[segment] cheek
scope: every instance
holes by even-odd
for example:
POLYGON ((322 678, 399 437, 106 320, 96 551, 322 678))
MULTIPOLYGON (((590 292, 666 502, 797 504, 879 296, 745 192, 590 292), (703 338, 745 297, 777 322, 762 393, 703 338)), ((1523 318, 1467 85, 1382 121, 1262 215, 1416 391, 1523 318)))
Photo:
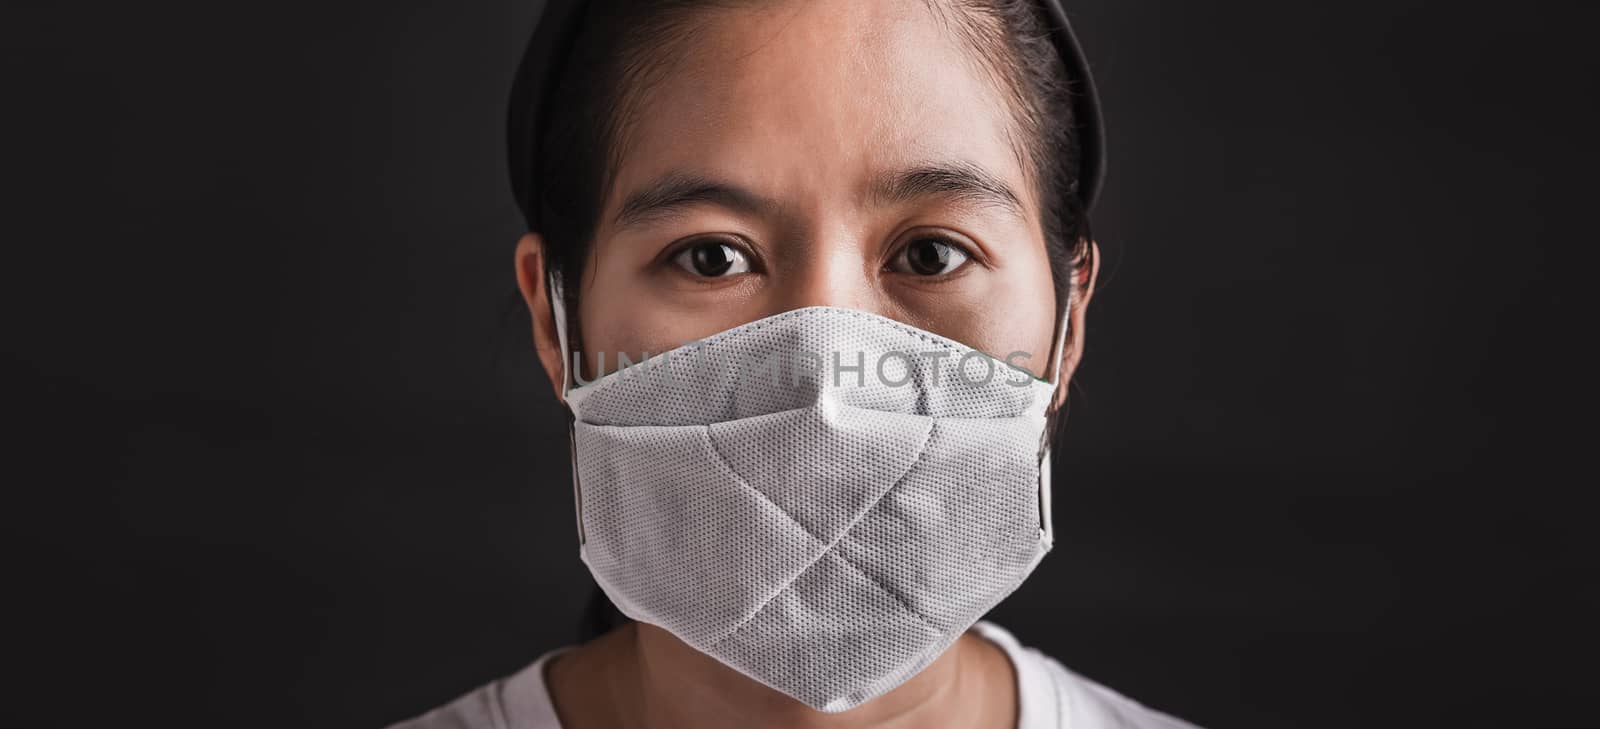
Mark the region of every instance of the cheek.
POLYGON ((1017 352, 1025 353, 1009 360, 1037 377, 1047 374, 1058 310, 1048 263, 1042 256, 1037 262, 989 272, 981 289, 957 306, 945 306, 930 315, 926 328, 1003 360, 1017 352))
POLYGON ((580 298, 579 315, 586 380, 615 371, 620 363, 619 354, 624 354, 632 361, 638 361, 648 353, 660 353, 692 338, 688 336, 681 337, 673 330, 682 323, 675 317, 661 315, 660 308, 650 306, 643 296, 616 296, 617 286, 607 281, 607 276, 596 275, 595 284, 587 289, 580 298))
POLYGON ((999 311, 1016 312, 1005 321, 993 323, 994 330, 1003 334, 1007 341, 1001 344, 1007 350, 998 356, 1004 357, 1017 350, 1027 354, 1013 361, 1037 377, 1046 377, 1051 366, 1056 321, 1059 311, 1048 269, 1044 269, 1046 276, 1032 288, 1019 287, 1012 292, 1022 299, 1010 303, 999 311))
POLYGON ((755 318, 736 298, 671 296, 651 281, 647 273, 616 255, 600 263, 591 259, 592 278, 588 280, 580 297, 578 310, 585 366, 584 379, 589 380, 618 369, 619 353, 624 354, 633 362, 671 350, 691 341, 731 328, 755 318))

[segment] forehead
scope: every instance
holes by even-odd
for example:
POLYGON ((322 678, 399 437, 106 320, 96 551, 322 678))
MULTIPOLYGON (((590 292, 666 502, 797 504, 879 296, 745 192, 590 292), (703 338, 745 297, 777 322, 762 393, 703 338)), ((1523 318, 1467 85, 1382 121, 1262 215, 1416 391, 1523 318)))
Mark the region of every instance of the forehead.
POLYGON ((794 0, 702 11, 674 41, 664 44, 650 83, 641 85, 618 144, 619 164, 607 206, 636 184, 686 170, 730 179, 776 196, 820 203, 825 196, 854 194, 884 171, 933 162, 958 162, 972 165, 1009 184, 1035 210, 1004 92, 946 16, 955 9, 934 10, 926 0, 794 0))

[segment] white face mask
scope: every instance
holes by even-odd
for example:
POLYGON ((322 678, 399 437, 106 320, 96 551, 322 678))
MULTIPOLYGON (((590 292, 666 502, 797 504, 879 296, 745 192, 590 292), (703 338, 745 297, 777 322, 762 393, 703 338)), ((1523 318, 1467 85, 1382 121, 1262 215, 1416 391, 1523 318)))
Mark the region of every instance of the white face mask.
MULTIPOLYGON (((618 371, 564 394, 575 417, 573 441, 581 557, 611 600, 629 617, 655 625, 740 672, 823 712, 843 712, 889 691, 924 669, 969 627, 1024 580, 1052 544, 1046 413, 1056 387, 951 340, 870 313, 812 306, 751 322, 618 371)), ((565 363, 572 364, 559 305, 555 313, 565 363)))

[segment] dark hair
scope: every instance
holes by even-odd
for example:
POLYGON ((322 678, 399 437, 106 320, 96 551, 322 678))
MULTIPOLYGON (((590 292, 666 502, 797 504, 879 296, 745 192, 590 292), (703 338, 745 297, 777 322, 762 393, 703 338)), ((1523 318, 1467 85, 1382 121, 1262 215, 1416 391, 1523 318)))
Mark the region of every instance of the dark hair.
MULTIPOLYGON (((729 7, 757 0, 596 0, 586 6, 550 94, 546 122, 537 146, 544 152, 536 162, 541 185, 531 193, 539 215, 547 268, 561 277, 567 311, 577 311, 578 286, 609 185, 623 155, 628 129, 636 117, 641 97, 673 67, 669 61, 687 49, 697 11, 710 7, 729 7)), ((1068 74, 1051 37, 1047 11, 1034 0, 923 0, 938 18, 968 44, 1009 97, 1020 138, 1012 140, 1020 159, 1026 160, 1041 206, 1042 224, 1058 303, 1076 294, 1078 271, 1090 254, 1088 221, 1078 189, 1079 150, 1068 74)), ((591 597, 580 632, 583 641, 603 633, 625 620, 598 589, 591 597)), ((574 349, 581 348, 581 325, 573 321, 569 331, 574 349)))

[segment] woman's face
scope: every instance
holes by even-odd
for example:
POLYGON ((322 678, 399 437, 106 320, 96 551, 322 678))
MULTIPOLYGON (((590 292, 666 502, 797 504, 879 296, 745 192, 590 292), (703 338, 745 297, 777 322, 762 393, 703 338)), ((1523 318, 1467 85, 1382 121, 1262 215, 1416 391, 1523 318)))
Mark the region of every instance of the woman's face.
MULTIPOLYGON (((1039 210, 1007 96, 970 46, 921 0, 822 0, 705 11, 697 20, 699 32, 666 63, 662 77, 640 96, 622 136, 620 165, 605 203, 580 289, 578 319, 591 377, 596 353, 654 354, 750 321, 799 307, 825 305, 869 311, 946 336, 1000 358, 1018 350, 1030 355, 1013 361, 1046 377, 1057 308, 1039 210)), ((543 301, 536 278, 523 284, 538 319, 543 301)))

